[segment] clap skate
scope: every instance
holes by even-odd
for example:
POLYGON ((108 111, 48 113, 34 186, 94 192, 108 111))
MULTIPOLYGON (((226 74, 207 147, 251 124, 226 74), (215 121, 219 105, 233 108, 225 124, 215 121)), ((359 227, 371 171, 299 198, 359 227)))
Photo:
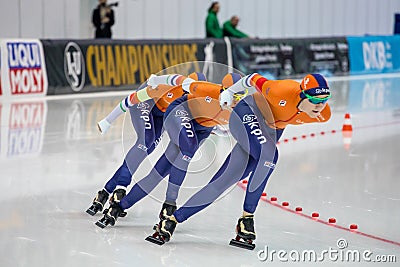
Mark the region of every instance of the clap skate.
POLYGON ((119 205, 120 201, 125 195, 126 193, 124 189, 119 189, 115 190, 110 200, 110 207, 103 212, 104 216, 98 221, 95 224, 101 228, 104 228, 109 225, 115 225, 115 223, 118 217, 124 217, 127 215, 126 214, 119 205))
POLYGON ((250 215, 239 218, 238 223, 236 227, 236 231, 237 235, 236 238, 231 240, 229 244, 233 246, 234 246, 247 249, 252 250, 255 248, 255 244, 253 244, 253 239, 254 241, 256 237, 254 229, 254 217, 253 215, 250 215))
POLYGON ((89 214, 93 216, 98 212, 103 210, 103 208, 109 196, 109 193, 107 192, 103 189, 104 190, 99 191, 93 201, 92 205, 85 211, 89 214))
MULTIPOLYGON (((167 219, 170 215, 171 217, 175 211, 176 211, 177 207, 175 203, 174 204, 170 204, 166 202, 164 202, 161 210, 159 214, 159 217, 160 221, 163 220, 167 219)), ((153 230, 157 231, 158 224, 156 224, 153 226, 153 230)))
POLYGON ((162 245, 169 241, 175 229, 177 223, 174 219, 166 218, 168 219, 161 220, 157 226, 154 234, 147 237, 145 240, 153 243, 158 245, 162 245))

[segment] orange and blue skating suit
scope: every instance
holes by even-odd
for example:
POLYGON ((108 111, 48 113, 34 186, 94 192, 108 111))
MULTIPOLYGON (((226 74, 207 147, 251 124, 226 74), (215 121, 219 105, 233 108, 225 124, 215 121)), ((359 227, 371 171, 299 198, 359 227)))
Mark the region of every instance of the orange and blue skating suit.
POLYGON ((233 185, 243 179, 249 177, 243 209, 250 214, 254 213, 269 178, 275 168, 278 158, 278 152, 276 144, 287 125, 300 125, 305 123, 324 122, 328 121, 331 116, 330 108, 327 103, 318 118, 312 118, 298 109, 298 105, 302 99, 300 95, 300 83, 290 80, 284 80, 270 81, 258 74, 253 74, 242 79, 244 88, 255 88, 256 92, 242 99, 234 108, 229 121, 229 126, 232 136, 236 139, 236 144, 221 167, 209 183, 194 195, 173 214, 178 222, 183 222, 212 203, 224 192, 233 185))

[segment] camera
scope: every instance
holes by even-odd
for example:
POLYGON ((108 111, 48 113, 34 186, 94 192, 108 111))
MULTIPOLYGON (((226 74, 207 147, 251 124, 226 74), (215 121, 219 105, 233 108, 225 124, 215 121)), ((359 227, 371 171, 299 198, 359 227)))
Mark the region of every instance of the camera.
POLYGON ((113 2, 115 3, 111 3, 106 6, 109 7, 111 8, 112 7, 118 7, 119 3, 120 2, 113 2))

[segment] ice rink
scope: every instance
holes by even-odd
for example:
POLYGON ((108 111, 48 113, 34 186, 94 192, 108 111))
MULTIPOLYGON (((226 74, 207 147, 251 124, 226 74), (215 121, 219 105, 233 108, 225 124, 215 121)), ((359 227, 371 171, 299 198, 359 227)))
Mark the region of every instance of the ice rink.
MULTIPOLYGON (((103 118, 128 92, 105 95, 54 97, 0 103, 1 132, 0 161, 1 178, 0 233, 0 267, 85 266, 287 266, 292 264, 303 266, 312 264, 336 266, 398 266, 400 261, 400 167, 398 155, 400 147, 400 74, 329 79, 333 96, 330 102, 334 114, 328 123, 316 125, 288 126, 279 144, 280 157, 275 171, 271 177, 255 215, 256 249, 251 251, 229 246, 230 239, 235 237, 235 225, 241 213, 244 195, 243 184, 233 187, 212 206, 178 226, 170 242, 161 247, 145 241, 146 236, 151 235, 153 225, 158 222, 158 214, 165 194, 166 182, 160 184, 152 194, 128 210, 128 217, 118 219, 116 226, 101 229, 94 224, 102 215, 90 216, 84 211, 90 206, 93 198, 122 162, 125 153, 135 141, 129 115, 119 118, 106 135, 100 135, 95 123, 103 118), (350 118, 353 131, 344 135, 342 131, 346 113, 350 114, 350 118), (310 251, 314 251, 319 263, 315 263, 310 251), (349 230, 351 224, 358 225, 358 230, 349 230), (329 218, 335 218, 337 223, 329 224, 329 218), (319 217, 312 219, 312 213, 318 213, 319 217), (288 202, 288 206, 282 206, 282 202, 288 202), (302 211, 296 212, 298 206, 302 211)), ((233 141, 225 137, 211 136, 199 150, 190 166, 189 175, 184 182, 178 201, 178 206, 209 180, 227 155, 233 141)), ((163 149, 162 144, 134 175, 134 180, 138 180, 146 174, 163 149)))

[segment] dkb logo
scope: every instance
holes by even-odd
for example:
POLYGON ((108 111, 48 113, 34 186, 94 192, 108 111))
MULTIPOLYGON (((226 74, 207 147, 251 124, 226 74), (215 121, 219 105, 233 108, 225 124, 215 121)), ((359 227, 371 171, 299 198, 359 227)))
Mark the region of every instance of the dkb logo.
MULTIPOLYGON (((380 41, 378 42, 363 42, 362 47, 363 45, 363 56, 365 68, 368 70, 375 69, 381 70, 385 68, 387 64, 386 57, 386 51, 384 42, 380 41)), ((390 46, 388 43, 388 47, 390 50, 390 46)))
POLYGON ((69 42, 66 46, 64 53, 64 70, 65 76, 73 91, 79 91, 83 88, 85 81, 85 65, 83 55, 81 50, 79 46, 75 43, 69 42))

